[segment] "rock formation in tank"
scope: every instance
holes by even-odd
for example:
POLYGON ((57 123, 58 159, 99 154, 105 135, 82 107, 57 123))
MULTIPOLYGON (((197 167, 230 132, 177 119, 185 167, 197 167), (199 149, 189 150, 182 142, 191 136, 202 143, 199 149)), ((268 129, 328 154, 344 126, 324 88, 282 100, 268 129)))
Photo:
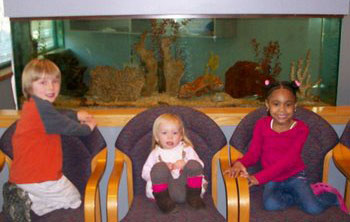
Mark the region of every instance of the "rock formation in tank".
POLYGON ((91 71, 91 80, 89 90, 87 94, 95 100, 100 100, 105 102, 120 101, 134 101, 138 99, 141 95, 141 91, 145 83, 144 74, 141 69, 132 67, 126 67, 122 70, 118 70, 112 67, 108 66, 98 66, 91 71))
POLYGON ((268 45, 264 48, 261 56, 260 44, 254 39, 250 42, 254 48, 256 61, 238 61, 226 71, 225 76, 225 92, 229 94, 235 98, 240 98, 248 96, 257 95, 261 97, 263 94, 264 81, 266 80, 275 81, 276 76, 280 73, 281 70, 279 61, 280 51, 279 43, 270 41, 268 45))

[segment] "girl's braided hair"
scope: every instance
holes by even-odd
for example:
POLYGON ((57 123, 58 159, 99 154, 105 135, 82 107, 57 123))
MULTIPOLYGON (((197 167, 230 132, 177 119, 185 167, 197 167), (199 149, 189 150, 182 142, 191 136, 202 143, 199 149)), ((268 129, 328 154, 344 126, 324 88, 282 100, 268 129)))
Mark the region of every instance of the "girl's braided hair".
POLYGON ((289 90, 294 95, 295 99, 296 102, 297 98, 297 92, 299 91, 300 83, 300 82, 296 80, 292 81, 280 81, 272 82, 272 84, 269 80, 265 80, 265 88, 264 86, 265 92, 265 99, 269 99, 268 98, 272 93, 275 90, 283 88, 289 90))

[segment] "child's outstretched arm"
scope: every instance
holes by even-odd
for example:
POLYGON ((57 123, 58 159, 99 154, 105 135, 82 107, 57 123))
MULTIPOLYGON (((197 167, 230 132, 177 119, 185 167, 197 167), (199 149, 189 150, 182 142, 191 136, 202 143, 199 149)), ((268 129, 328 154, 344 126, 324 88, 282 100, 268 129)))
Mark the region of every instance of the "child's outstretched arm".
POLYGON ((70 117, 73 115, 67 115, 69 116, 64 115, 56 110, 53 105, 49 102, 35 97, 33 97, 36 105, 39 112, 40 117, 45 127, 45 131, 49 134, 58 134, 74 136, 84 136, 89 135, 92 131, 96 124, 93 119, 88 124, 80 124, 77 119, 75 120, 70 117))
POLYGON ((249 176, 247 177, 249 186, 251 187, 252 186, 260 184, 259 183, 259 182, 254 175, 249 176))
POLYGON ((86 111, 82 110, 79 110, 76 115, 77 115, 77 119, 82 123, 83 123, 92 119, 94 117, 86 111))
POLYGON ((89 126, 92 132, 93 130, 96 126, 96 121, 92 116, 91 119, 90 119, 86 121, 80 123, 83 124, 84 124, 89 126))
POLYGON ((87 112, 83 110, 81 110, 77 112, 77 118, 81 124, 85 124, 89 126, 92 131, 94 129, 96 125, 96 121, 93 117, 92 115, 87 112))
POLYGON ((235 161, 231 168, 227 170, 223 173, 227 174, 231 175, 230 176, 235 178, 239 176, 248 177, 249 175, 245 166, 239 161, 235 161))

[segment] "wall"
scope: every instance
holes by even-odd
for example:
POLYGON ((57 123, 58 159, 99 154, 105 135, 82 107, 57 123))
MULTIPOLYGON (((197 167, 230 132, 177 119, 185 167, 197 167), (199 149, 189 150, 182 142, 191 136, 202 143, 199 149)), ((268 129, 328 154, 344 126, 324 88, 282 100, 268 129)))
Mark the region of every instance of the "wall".
POLYGON ((4 0, 4 4, 5 16, 12 17, 50 17, 77 16, 116 15, 181 15, 216 14, 220 15, 233 14, 288 14, 292 15, 299 14, 321 14, 336 15, 349 13, 349 0, 306 0, 296 0, 292 1, 288 0, 252 0, 248 1, 244 0, 222 0, 218 1, 204 0, 176 0, 178 1, 166 0, 161 1, 143 0, 116 1, 108 0, 78 0, 74 1, 66 0, 57 1, 35 0, 4 0))
POLYGON ((342 27, 341 39, 340 50, 339 70, 338 83, 337 104, 338 105, 350 105, 350 86, 349 88, 350 80, 350 61, 349 63, 350 57, 350 16, 348 15, 343 18, 342 27))
MULTIPOLYGON (((99 127, 102 134, 106 140, 108 149, 108 156, 107 167, 104 175, 100 184, 101 202, 103 221, 107 221, 106 218, 106 199, 107 187, 108 179, 113 167, 114 153, 114 146, 115 140, 120 132, 122 127, 99 127)), ((337 188, 342 192, 344 191, 345 183, 345 179, 343 175, 338 171, 332 161, 329 170, 329 178, 330 184, 337 188)), ((121 184, 119 200, 119 217, 120 219, 126 215, 127 211, 127 193, 125 175, 125 171, 124 174, 121 184)), ((220 213, 225 216, 226 212, 225 197, 225 190, 223 182, 219 174, 218 197, 218 205, 220 213)), ((7 167, 0 173, 0 193, 2 193, 2 186, 4 182, 8 180, 8 172, 7 167)), ((225 126, 221 127, 228 141, 229 140, 236 126, 225 126)), ((345 126, 343 125, 333 125, 334 128, 340 136, 345 126)), ((0 194, 0 210, 3 202, 3 197, 0 194)), ((5 130, 4 128, 0 128, 0 137, 5 130)))

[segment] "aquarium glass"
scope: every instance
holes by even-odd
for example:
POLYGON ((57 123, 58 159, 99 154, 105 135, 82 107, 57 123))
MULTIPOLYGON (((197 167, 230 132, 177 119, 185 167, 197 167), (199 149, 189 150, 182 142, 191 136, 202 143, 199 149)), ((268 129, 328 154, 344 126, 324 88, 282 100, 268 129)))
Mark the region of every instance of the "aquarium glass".
POLYGON ((264 103, 264 82, 298 80, 301 84, 299 94, 299 103, 306 105, 335 105, 337 94, 337 86, 341 17, 307 17, 207 18, 142 19, 130 18, 87 18, 56 20, 39 20, 23 19, 11 21, 17 94, 21 98, 21 73, 25 64, 33 58, 47 58, 55 62, 62 71, 62 79, 61 96, 57 99, 56 104, 65 107, 89 106, 94 107, 147 107, 161 105, 182 105, 198 107, 235 107, 258 106, 264 103))

